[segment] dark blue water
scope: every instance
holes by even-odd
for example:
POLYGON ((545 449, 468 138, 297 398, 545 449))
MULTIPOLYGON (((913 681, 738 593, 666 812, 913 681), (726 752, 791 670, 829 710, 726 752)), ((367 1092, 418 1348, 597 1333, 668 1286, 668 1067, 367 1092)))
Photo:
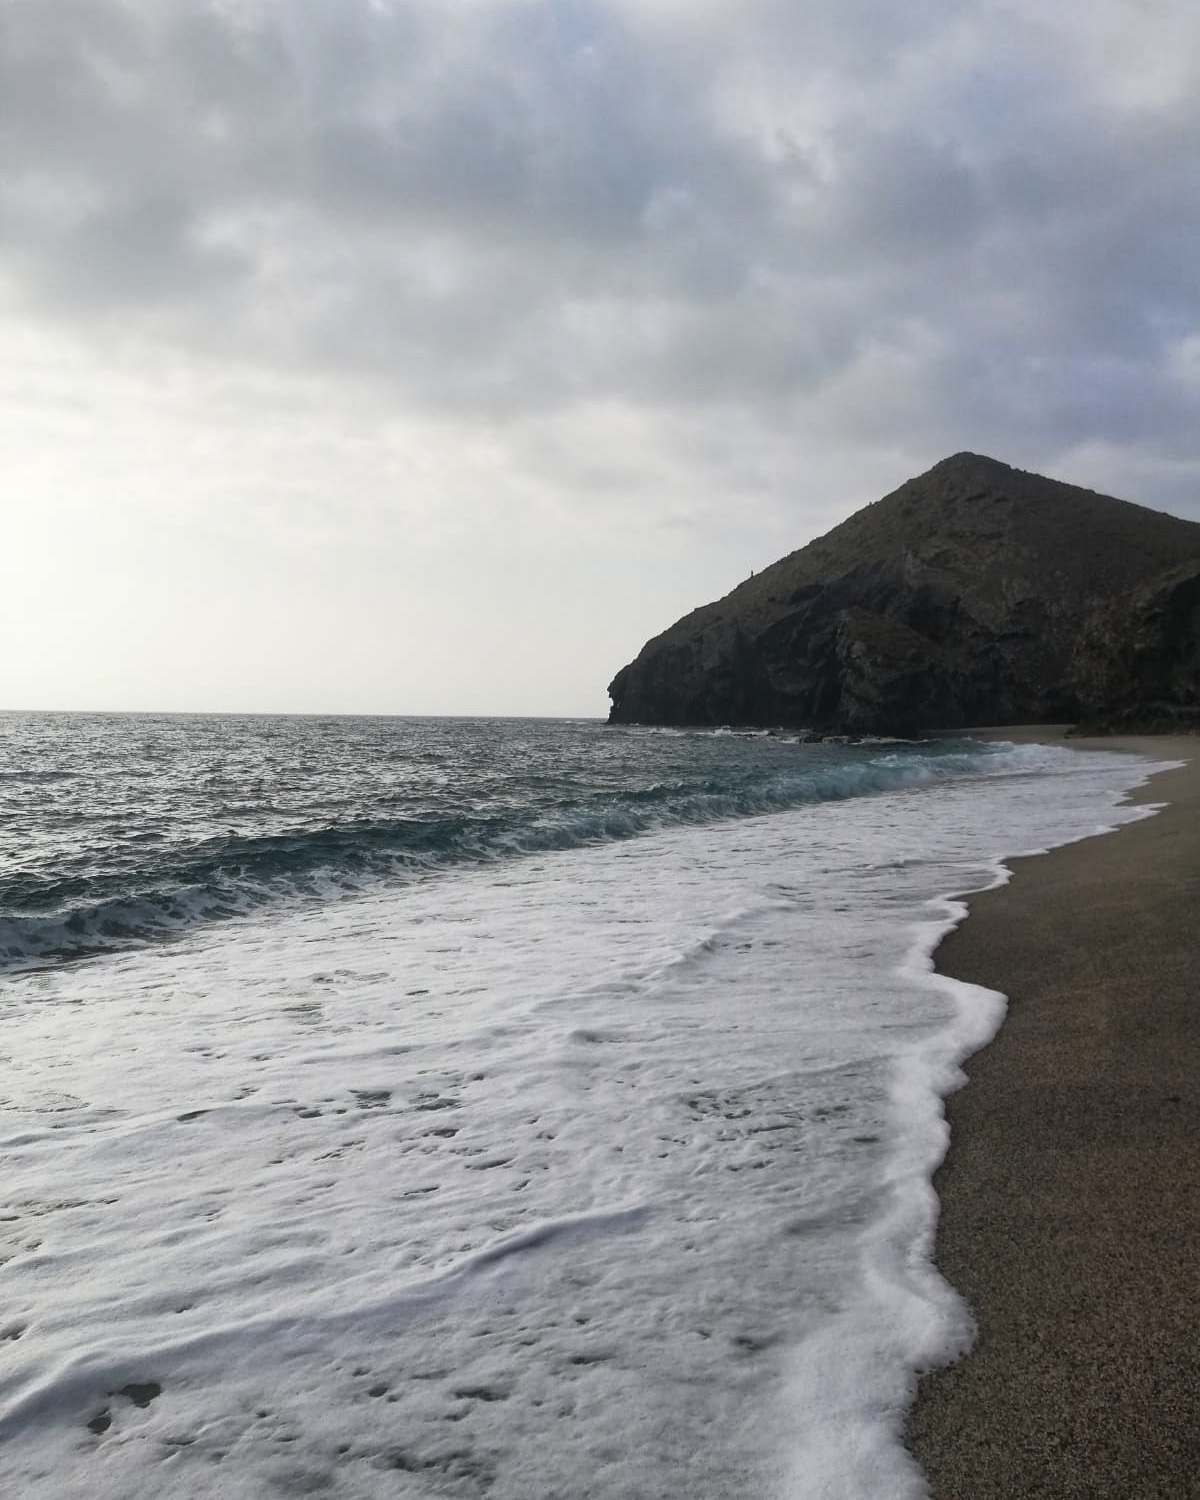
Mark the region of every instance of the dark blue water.
POLYGON ((606 727, 597 721, 209 716, 11 714, 0 716, 0 968, 38 966, 165 938, 193 925, 226 919, 270 903, 334 899, 383 881, 412 878, 463 864, 634 836, 669 825, 745 816, 984 770, 993 747, 959 741, 924 744, 805 745, 784 737, 606 727))

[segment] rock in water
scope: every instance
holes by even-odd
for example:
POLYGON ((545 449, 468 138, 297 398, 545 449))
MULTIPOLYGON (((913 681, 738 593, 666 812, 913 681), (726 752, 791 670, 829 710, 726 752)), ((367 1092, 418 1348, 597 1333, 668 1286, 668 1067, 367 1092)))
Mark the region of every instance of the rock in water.
POLYGON ((959 453, 941 463, 657 636, 612 680, 610 723, 779 725, 837 733, 913 735, 928 729, 980 724, 1075 722, 1178 726, 1200 718, 1200 525, 1022 471, 977 454, 959 453))

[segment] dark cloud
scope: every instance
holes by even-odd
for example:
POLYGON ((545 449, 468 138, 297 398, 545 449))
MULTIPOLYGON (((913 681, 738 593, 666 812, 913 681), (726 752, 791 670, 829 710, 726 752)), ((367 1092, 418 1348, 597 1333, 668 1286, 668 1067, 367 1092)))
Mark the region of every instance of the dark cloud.
POLYGON ((585 402, 627 401, 669 414, 712 410, 766 427, 790 421, 802 438, 927 452, 977 445, 1032 465, 1099 443, 1168 455, 1175 487, 1180 465, 1200 466, 1195 382, 1180 376, 1179 347, 1200 329, 1200 195, 1194 191, 1200 91, 1183 81, 1147 10, 1136 56, 1121 52, 1125 11, 1107 0, 1052 29, 1033 5, 821 3, 666 4, 664 0, 501 0, 449 9, 434 0, 223 0, 6 0, 0 33, 0 269, 41 316, 276 368, 363 378, 394 390, 397 400, 454 415, 538 413, 585 402), (1116 42, 1098 54, 1091 25, 1116 42))

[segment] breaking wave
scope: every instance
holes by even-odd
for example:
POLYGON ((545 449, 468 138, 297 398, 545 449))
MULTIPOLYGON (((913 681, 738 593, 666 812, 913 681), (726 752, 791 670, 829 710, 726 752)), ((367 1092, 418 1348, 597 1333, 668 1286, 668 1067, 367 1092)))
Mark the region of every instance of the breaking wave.
POLYGON ((422 878, 445 869, 629 838, 672 827, 759 815, 968 777, 1044 769, 1047 757, 1070 752, 957 741, 908 746, 882 742, 851 747, 779 745, 775 762, 714 766, 711 759, 692 773, 620 788, 608 781, 597 790, 549 802, 531 773, 525 802, 508 794, 501 806, 462 804, 430 815, 364 816, 256 835, 234 832, 155 852, 153 833, 129 833, 127 844, 158 855, 143 864, 126 860, 120 868, 70 874, 18 873, 0 882, 0 970, 22 970, 161 941, 197 925, 233 918, 281 902, 330 900, 395 880, 422 878))

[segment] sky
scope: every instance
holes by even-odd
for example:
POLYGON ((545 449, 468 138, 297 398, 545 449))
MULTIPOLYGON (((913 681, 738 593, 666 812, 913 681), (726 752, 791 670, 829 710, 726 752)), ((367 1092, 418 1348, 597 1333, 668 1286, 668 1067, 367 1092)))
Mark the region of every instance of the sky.
POLYGON ((0 708, 453 714, 603 715, 608 681, 651 635, 950 453, 966 449, 1200 520, 1200 8, 1183 0, 413 0, 0 0, 0 708))

